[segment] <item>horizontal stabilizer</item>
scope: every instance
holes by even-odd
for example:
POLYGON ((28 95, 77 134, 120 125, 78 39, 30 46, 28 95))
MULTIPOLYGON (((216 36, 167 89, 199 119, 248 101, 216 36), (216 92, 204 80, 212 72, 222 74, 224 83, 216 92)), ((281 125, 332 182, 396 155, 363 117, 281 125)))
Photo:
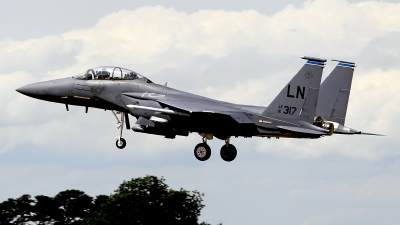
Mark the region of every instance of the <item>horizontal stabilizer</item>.
POLYGON ((361 132, 361 131, 350 128, 340 124, 338 124, 338 125, 335 129, 334 133, 336 134, 353 135, 366 135, 383 136, 387 136, 385 135, 370 133, 361 132))
POLYGON ((329 131, 325 132, 309 129, 299 127, 287 126, 277 126, 277 128, 278 128, 289 131, 300 133, 312 134, 321 135, 326 135, 330 132, 329 131))
POLYGON ((363 135, 367 135, 378 136, 387 136, 385 135, 380 134, 368 133, 360 132, 359 134, 363 135))

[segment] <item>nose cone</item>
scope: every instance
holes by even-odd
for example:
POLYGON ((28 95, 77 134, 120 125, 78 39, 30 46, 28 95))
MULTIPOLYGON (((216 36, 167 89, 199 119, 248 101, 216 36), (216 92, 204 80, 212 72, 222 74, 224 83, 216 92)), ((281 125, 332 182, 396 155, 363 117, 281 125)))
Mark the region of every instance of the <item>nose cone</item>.
POLYGON ((48 86, 46 83, 42 82, 38 83, 35 83, 24 86, 17 89, 15 90, 20 93, 31 97, 35 97, 48 94, 48 86))
POLYGON ((46 81, 30 84, 16 89, 16 91, 21 93, 30 97, 36 98, 41 100, 52 101, 58 102, 59 98, 65 96, 70 96, 71 94, 71 90, 70 90, 72 83, 72 78, 61 78, 63 79, 59 79, 46 81))

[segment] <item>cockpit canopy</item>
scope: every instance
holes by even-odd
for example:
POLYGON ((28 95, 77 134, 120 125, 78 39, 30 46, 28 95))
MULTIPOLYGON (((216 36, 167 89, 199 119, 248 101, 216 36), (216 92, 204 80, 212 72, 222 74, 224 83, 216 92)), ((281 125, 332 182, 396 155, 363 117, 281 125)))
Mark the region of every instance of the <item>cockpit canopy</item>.
POLYGON ((83 73, 73 77, 73 78, 77 79, 86 80, 130 80, 140 79, 148 83, 152 83, 151 81, 142 75, 134 71, 123 68, 117 67, 108 66, 104 66, 102 67, 98 67, 91 69, 90 69, 83 73))

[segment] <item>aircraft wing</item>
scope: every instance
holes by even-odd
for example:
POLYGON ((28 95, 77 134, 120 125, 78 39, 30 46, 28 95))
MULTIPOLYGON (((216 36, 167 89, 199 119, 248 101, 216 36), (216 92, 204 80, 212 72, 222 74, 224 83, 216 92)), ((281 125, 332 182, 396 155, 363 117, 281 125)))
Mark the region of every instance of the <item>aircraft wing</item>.
POLYGON ((201 99, 196 101, 197 100, 191 99, 190 101, 180 100, 163 100, 165 99, 157 101, 162 104, 166 106, 175 108, 192 113, 200 114, 203 113, 221 114, 230 116, 233 119, 240 124, 245 123, 253 123, 243 112, 235 110, 225 106, 206 101, 201 99))
MULTIPOLYGON (((255 124, 246 114, 246 113, 224 102, 220 102, 205 98, 197 98, 190 96, 168 95, 169 96, 164 95, 154 94, 150 95, 146 94, 130 93, 124 93, 123 95, 133 98, 140 98, 144 100, 152 100, 157 102, 164 108, 159 111, 164 110, 170 110, 176 112, 171 114, 183 113, 188 116, 200 117, 205 118, 221 118, 221 116, 230 118, 238 124, 242 125, 246 125, 255 124)), ((290 126, 277 126, 277 128, 287 131, 292 132, 316 135, 327 135, 330 131, 317 130, 309 128, 304 127, 290 126)))
POLYGON ((157 102, 163 105, 171 107, 191 113, 195 112, 199 112, 214 113, 219 110, 216 109, 221 109, 221 106, 210 101, 206 101, 201 99, 186 98, 184 99, 163 99, 157 100, 157 102))
POLYGON ((150 93, 124 93, 123 95, 128 97, 141 99, 146 100, 152 100, 157 102, 164 107, 186 113, 194 115, 207 114, 208 116, 212 116, 212 114, 219 115, 224 115, 228 116, 238 123, 241 124, 250 124, 254 122, 247 117, 245 113, 237 109, 233 108, 228 105, 221 102, 214 101, 210 99, 202 98, 195 98, 188 96, 170 95, 166 96, 161 94, 150 93))

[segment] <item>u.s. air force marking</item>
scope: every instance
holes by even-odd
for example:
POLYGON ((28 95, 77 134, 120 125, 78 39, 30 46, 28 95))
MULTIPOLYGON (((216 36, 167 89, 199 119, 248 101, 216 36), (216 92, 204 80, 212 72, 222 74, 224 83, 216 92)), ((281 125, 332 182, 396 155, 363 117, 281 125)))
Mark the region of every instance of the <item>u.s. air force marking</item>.
POLYGON ((309 79, 313 77, 313 75, 311 71, 305 71, 307 72, 303 75, 308 79, 309 79))

